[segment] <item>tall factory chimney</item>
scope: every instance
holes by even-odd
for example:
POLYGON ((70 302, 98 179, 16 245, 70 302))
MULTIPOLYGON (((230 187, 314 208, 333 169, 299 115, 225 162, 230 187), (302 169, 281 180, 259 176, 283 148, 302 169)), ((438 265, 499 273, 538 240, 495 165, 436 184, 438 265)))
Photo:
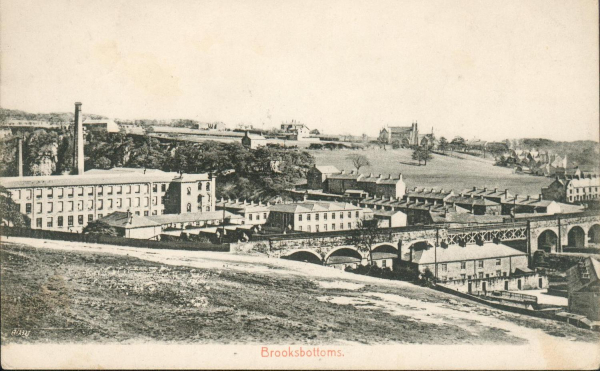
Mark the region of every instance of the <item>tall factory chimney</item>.
POLYGON ((72 174, 81 175, 84 173, 84 151, 83 132, 83 128, 82 124, 83 118, 81 112, 81 107, 82 103, 76 101, 75 105, 74 130, 74 142, 73 165, 72 174))
POLYGON ((23 144, 23 138, 19 136, 18 138, 17 136, 17 147, 18 167, 18 171, 19 177, 23 177, 23 147, 22 142, 23 144))

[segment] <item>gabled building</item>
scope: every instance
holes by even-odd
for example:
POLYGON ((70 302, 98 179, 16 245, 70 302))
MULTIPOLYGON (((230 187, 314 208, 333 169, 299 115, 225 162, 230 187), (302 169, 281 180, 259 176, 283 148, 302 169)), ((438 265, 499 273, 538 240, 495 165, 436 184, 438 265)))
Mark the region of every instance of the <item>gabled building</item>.
POLYGON ((501 205, 498 203, 487 199, 482 196, 476 197, 472 194, 468 196, 462 194, 450 197, 445 203, 457 208, 457 212, 467 212, 476 215, 501 215, 501 205))
POLYGON ((307 175, 307 188, 315 190, 316 189, 322 190, 325 189, 325 184, 328 177, 332 175, 342 173, 334 166, 330 166, 324 165, 318 166, 315 164, 312 168, 308 170, 307 175))
POLYGON ((120 237, 140 239, 151 239, 158 240, 162 231, 161 224, 151 220, 147 217, 133 214, 131 211, 123 212, 119 212, 117 211, 101 218, 98 220, 104 223, 115 229, 120 237))
POLYGON ((244 200, 234 200, 221 198, 216 204, 216 208, 219 210, 225 210, 242 217, 241 222, 242 224, 253 225, 261 225, 266 223, 270 212, 269 207, 272 206, 268 203, 264 205, 261 201, 257 203, 253 202, 248 202, 244 200))
POLYGON ((281 129, 284 133, 294 135, 290 139, 301 141, 306 139, 310 137, 310 130, 305 124, 292 120, 292 122, 285 123, 281 124, 281 129))
POLYGON ((130 211, 135 216, 148 216, 172 213, 182 213, 214 211, 214 192, 216 178, 208 174, 182 174, 151 169, 116 168, 108 170, 91 170, 79 175, 8 177, 0 179, 0 183, 9 190, 12 199, 18 206, 21 212, 31 218, 31 228, 38 229, 79 232, 91 221, 96 220, 116 211, 130 211))
POLYGON ((83 126, 86 130, 91 131, 117 132, 119 132, 119 127, 113 120, 109 119, 87 119, 83 121, 83 126))
POLYGON ((242 137, 241 141, 242 145, 248 148, 255 149, 266 145, 267 141, 266 138, 261 135, 256 134, 252 134, 248 131, 246 131, 244 136, 242 137))
POLYGON ((593 321, 600 321, 600 262, 590 256, 571 268, 567 271, 568 293, 569 305, 568 303, 569 312, 583 315, 593 321))
POLYGON ((555 180, 547 187, 542 188, 542 197, 546 200, 551 200, 559 202, 576 203, 583 203, 587 201, 598 201, 600 196, 600 178, 596 176, 592 176, 584 178, 562 179, 557 176, 555 180))
MULTIPOLYGON (((390 174, 386 176, 381 174, 377 175, 370 174, 365 175, 352 171, 349 174, 342 170, 340 173, 327 175, 324 190, 326 192, 336 194, 350 194, 354 192, 362 194, 366 192, 371 196, 396 198, 400 198, 404 196, 406 189, 402 174, 399 174, 397 178, 390 174)), ((315 184, 317 179, 315 175, 315 184)))
POLYGON ((464 246, 452 245, 445 247, 435 247, 424 244, 415 244, 401 253, 401 262, 416 267, 420 273, 428 269, 442 282, 459 279, 480 279, 494 277, 508 277, 515 273, 518 269, 527 270, 528 262, 527 254, 503 244, 484 243, 480 245, 468 245, 464 246))
POLYGON ((269 217, 267 222, 268 226, 281 231, 320 232, 342 230, 353 230, 359 227, 360 223, 365 219, 372 219, 372 211, 349 203, 337 202, 310 202, 286 203, 273 205, 269 207, 269 217))
POLYGON ((419 145, 419 138, 418 125, 415 121, 410 127, 391 126, 387 126, 381 129, 379 135, 379 139, 381 142, 390 144, 397 140, 401 145, 408 146, 415 146, 419 145))

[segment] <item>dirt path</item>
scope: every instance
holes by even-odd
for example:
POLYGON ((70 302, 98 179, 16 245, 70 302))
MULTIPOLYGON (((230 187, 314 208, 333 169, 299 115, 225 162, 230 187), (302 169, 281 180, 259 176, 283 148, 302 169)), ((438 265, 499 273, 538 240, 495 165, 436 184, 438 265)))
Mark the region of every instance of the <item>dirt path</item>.
POLYGON ((300 277, 309 279, 323 289, 318 301, 342 308, 352 307, 368 316, 378 312, 398 317, 417 326, 430 324, 444 328, 450 326, 460 329, 461 336, 457 343, 467 344, 474 343, 468 337, 501 343, 517 344, 524 350, 537 356, 542 363, 560 357, 568 357, 574 353, 581 354, 587 359, 600 360, 598 346, 591 341, 598 338, 595 334, 557 322, 526 317, 493 309, 429 289, 419 287, 406 282, 385 280, 352 274, 321 266, 278 259, 269 259, 264 257, 207 252, 197 252, 121 247, 109 245, 80 243, 22 238, 10 238, 10 243, 20 244, 58 251, 74 251, 127 256, 166 265, 199 268, 289 278, 300 277))

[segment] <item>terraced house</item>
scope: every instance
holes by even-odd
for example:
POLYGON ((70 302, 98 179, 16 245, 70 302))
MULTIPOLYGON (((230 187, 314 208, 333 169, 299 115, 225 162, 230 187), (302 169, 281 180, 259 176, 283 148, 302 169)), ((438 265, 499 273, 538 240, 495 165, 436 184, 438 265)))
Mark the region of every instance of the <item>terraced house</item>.
POLYGON ((356 206, 349 203, 331 202, 297 202, 299 203, 277 204, 269 207, 270 212, 267 224, 282 231, 315 232, 321 232, 341 230, 352 230, 359 227, 359 222, 364 219, 372 219, 373 215, 371 210, 356 206))

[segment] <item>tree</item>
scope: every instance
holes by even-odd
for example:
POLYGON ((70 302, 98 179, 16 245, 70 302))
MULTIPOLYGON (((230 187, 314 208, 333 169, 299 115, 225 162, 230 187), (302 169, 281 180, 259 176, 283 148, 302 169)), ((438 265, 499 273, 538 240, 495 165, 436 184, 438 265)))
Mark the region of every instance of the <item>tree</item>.
POLYGON ((431 154, 427 148, 419 147, 415 147, 412 154, 412 159, 418 161, 418 162, 420 166, 423 160, 424 162, 425 167, 427 164, 427 160, 431 160, 432 159, 432 155, 431 154))
POLYGON ((372 265, 374 264, 372 257, 372 250, 374 245, 380 242, 380 233, 378 229, 377 219, 368 220, 364 220, 359 221, 356 229, 352 231, 352 244, 356 247, 359 252, 368 252, 369 256, 369 264, 372 265))
POLYGON ((453 150, 463 150, 465 147, 465 141, 463 137, 457 136, 450 143, 453 150))
POLYGON ((370 166, 370 163, 368 159, 365 155, 359 154, 351 154, 347 156, 346 155, 346 159, 352 161, 353 165, 356 169, 357 173, 359 171, 361 167, 368 166, 370 166))
POLYGON ((115 237, 120 236, 115 228, 100 220, 94 220, 96 221, 89 222, 83 230, 83 234, 93 234, 106 235, 115 237))
POLYGON ((440 137, 438 147, 441 151, 445 153, 446 149, 447 149, 449 144, 446 138, 444 137, 440 137))
POLYGON ((9 191, 4 187, 0 185, 0 210, 1 214, 0 221, 5 224, 9 226, 22 227, 30 227, 30 218, 20 212, 19 207, 12 199, 9 191))
POLYGON ((399 140, 394 140, 392 143, 392 147, 393 149, 397 149, 400 148, 401 145, 399 140))

